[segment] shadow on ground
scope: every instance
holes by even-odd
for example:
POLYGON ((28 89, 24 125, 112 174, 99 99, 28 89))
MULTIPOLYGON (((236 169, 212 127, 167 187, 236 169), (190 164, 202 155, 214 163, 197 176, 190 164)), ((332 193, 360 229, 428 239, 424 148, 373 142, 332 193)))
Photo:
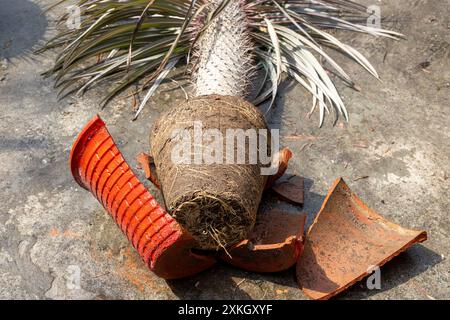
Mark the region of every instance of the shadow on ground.
MULTIPOLYGON (((382 292, 386 292, 403 284, 432 268, 443 261, 442 257, 440 255, 421 244, 417 244, 401 254, 380 268, 381 282, 381 289, 375 289, 371 290, 367 288, 366 279, 364 279, 353 286, 348 290, 339 295, 338 298, 351 299, 362 299, 368 297, 370 297, 382 292)), ((409 284, 415 286, 417 290, 421 291, 420 287, 421 283, 413 284, 409 284)), ((424 296, 428 296, 428 292, 423 291, 424 296)))
POLYGON ((9 59, 21 56, 30 53, 43 37, 47 27, 47 21, 40 7, 28 0, 0 0, 0 58, 4 58, 9 59))
MULTIPOLYGON (((297 298, 306 298, 300 290, 295 277, 295 267, 282 272, 270 274, 262 274, 243 271, 219 262, 215 267, 191 278, 167 281, 168 286, 179 299, 252 299, 252 295, 261 299, 265 299, 265 293, 275 288, 284 287, 290 288, 290 299, 296 293, 297 298), (254 288, 239 288, 246 282, 251 282, 254 288), (255 292, 255 290, 263 292, 255 292)), ((438 264, 442 261, 441 256, 421 245, 416 245, 398 256, 381 268, 381 290, 368 290, 366 283, 366 278, 355 284, 346 291, 338 295, 333 299, 363 299, 380 293, 386 292, 407 282, 438 264)), ((273 298, 272 291, 269 298, 273 298)))
POLYGON ((299 293, 297 298, 301 298, 302 295, 295 281, 295 272, 294 268, 278 273, 266 274, 254 273, 241 270, 235 268, 219 262, 216 266, 207 271, 188 279, 172 280, 167 282, 173 293, 180 299, 231 299, 246 300, 256 298, 260 299, 273 298, 273 291, 277 288, 285 287, 295 289, 291 291, 299 293))

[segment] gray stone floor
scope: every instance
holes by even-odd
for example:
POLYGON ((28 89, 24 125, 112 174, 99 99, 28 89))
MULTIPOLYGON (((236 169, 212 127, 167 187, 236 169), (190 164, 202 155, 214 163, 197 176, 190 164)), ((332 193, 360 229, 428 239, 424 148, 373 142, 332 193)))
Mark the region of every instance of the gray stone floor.
MULTIPOLYGON (((152 299, 203 298, 306 299, 297 287, 292 270, 279 274, 263 275, 246 272, 222 265, 189 279, 169 282, 156 278, 146 268, 116 226, 92 196, 74 183, 67 166, 70 148, 78 132, 96 112, 100 113, 131 165, 136 166, 135 156, 148 148, 147 133, 155 118, 165 108, 184 96, 171 83, 150 102, 138 120, 131 123, 131 100, 118 99, 101 112, 96 105, 103 90, 92 91, 82 98, 73 97, 58 102, 51 79, 41 78, 40 73, 51 67, 55 53, 34 56, 31 51, 53 33, 55 13, 41 15, 43 7, 52 1, 0 0, 0 163, 0 298, 53 299, 152 299), (81 288, 70 285, 79 271, 81 288)), ((382 268, 382 290, 368 290, 363 281, 338 297, 344 299, 450 299, 449 274, 450 232, 450 129, 449 6, 447 1, 405 1, 376 1, 381 7, 386 26, 407 34, 408 40, 397 42, 363 36, 344 35, 369 58, 380 73, 382 81, 378 82, 344 58, 338 58, 361 87, 361 92, 338 86, 351 115, 350 123, 339 121, 334 127, 330 116, 322 128, 317 127, 317 114, 310 121, 306 117, 311 99, 300 86, 285 84, 268 119, 272 127, 280 128, 284 144, 295 152, 289 171, 306 177, 306 202, 303 210, 309 214, 309 222, 316 213, 332 181, 342 175, 357 194, 382 215, 403 226, 428 231, 429 240, 408 250, 382 268), (429 65, 424 71, 419 65, 429 61, 429 65)))

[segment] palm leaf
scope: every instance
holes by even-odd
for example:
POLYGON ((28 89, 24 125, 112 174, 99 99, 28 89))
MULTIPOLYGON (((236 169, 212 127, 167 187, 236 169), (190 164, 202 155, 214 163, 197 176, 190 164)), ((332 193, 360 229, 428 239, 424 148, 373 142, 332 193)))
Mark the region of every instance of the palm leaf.
MULTIPOLYGON (((139 92, 149 88, 138 110, 137 115, 176 63, 195 64, 191 59, 191 52, 205 30, 232 0, 222 0, 214 10, 208 9, 209 0, 78 0, 77 4, 82 12, 80 29, 68 30, 62 27, 64 20, 68 18, 67 14, 61 15, 59 35, 49 40, 38 52, 63 47, 56 59, 54 67, 44 75, 55 75, 55 86, 60 89, 60 97, 74 92, 81 94, 101 83, 110 83, 110 90, 100 105, 105 106, 111 99, 134 84, 140 83, 139 92)), ((376 70, 364 56, 354 48, 341 41, 328 30, 340 30, 396 39, 404 37, 397 32, 366 26, 368 14, 364 5, 347 0, 233 0, 242 2, 246 13, 251 37, 255 46, 254 53, 258 66, 265 70, 265 78, 254 99, 254 104, 260 104, 270 99, 269 110, 273 103, 281 77, 281 72, 285 72, 312 94, 312 111, 319 109, 319 125, 323 123, 325 114, 332 108, 347 119, 348 112, 329 74, 333 73, 351 87, 355 86, 351 78, 340 65, 329 56, 327 50, 335 50, 348 57, 361 66, 374 77, 379 78, 376 70), (323 61, 332 69, 325 70, 323 61)), ((66 1, 57 0, 51 8, 66 1)))

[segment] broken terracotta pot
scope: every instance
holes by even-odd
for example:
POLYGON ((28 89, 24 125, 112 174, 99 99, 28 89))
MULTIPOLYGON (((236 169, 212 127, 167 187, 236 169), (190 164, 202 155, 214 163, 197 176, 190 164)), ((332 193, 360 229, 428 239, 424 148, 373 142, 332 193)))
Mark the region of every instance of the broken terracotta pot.
POLYGON ((248 240, 244 240, 233 247, 227 252, 221 253, 220 258, 227 263, 245 270, 256 272, 277 272, 285 270, 293 266, 297 261, 301 253, 303 246, 303 242, 304 226, 306 218, 306 214, 296 214, 283 212, 279 210, 273 209, 268 212, 258 214, 256 224, 248 240))
POLYGON ((90 121, 79 135, 71 151, 70 160, 70 166, 73 176, 80 186, 90 191, 105 208, 128 238, 144 261, 155 274, 166 279, 182 278, 195 274, 208 268, 216 262, 213 257, 196 255, 191 249, 195 245, 194 241, 158 203, 134 174, 118 149, 100 117, 96 116, 90 121))
POLYGON ((304 249, 296 268, 297 279, 302 290, 312 299, 327 299, 339 293, 371 273, 375 266, 381 266, 414 244, 425 241, 427 237, 426 232, 407 229, 388 221, 367 206, 351 191, 341 177, 335 181, 311 227, 306 238, 304 249))
MULTIPOLYGON (((258 213, 255 227, 252 232, 249 239, 243 241, 234 246, 226 252, 222 252, 219 256, 222 260, 235 266, 249 271, 260 272, 277 272, 285 270, 293 266, 297 261, 303 245, 303 240, 304 226, 306 218, 305 214, 291 214, 277 210, 272 210, 267 213, 258 213)), ((297 204, 303 203, 303 177, 294 176, 293 181, 289 175, 289 183, 283 183, 280 187, 280 193, 284 195, 289 202, 297 204)), ((283 175, 287 168, 289 160, 292 156, 292 152, 287 147, 280 151, 279 162, 279 170, 275 175, 269 178, 267 187, 273 186, 277 186, 279 178, 283 175)), ((146 178, 150 181, 159 189, 160 185, 151 167, 151 158, 147 153, 142 153, 138 155, 137 159, 145 173, 146 178)))

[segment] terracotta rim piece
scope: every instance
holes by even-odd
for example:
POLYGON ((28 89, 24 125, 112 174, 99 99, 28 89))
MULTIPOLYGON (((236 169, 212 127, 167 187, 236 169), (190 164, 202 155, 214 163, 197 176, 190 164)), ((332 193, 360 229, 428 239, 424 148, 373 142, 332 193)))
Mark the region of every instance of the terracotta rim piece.
POLYGON ((104 123, 97 115, 87 124, 78 137, 72 148, 69 161, 72 174, 79 185, 92 193, 114 219, 120 228, 126 235, 150 269, 162 278, 171 279, 186 277, 202 271, 216 263, 213 257, 199 256, 192 253, 191 248, 195 245, 194 241, 158 203, 134 174, 115 144, 104 123))
POLYGON ((259 272, 279 272, 290 268, 297 262, 303 248, 304 232, 304 227, 306 219, 306 214, 299 214, 287 213, 277 209, 273 209, 266 213, 258 214, 256 224, 248 239, 240 242, 229 250, 229 254, 223 253, 219 256, 222 260, 234 266, 248 271, 259 272))
POLYGON ((406 229, 387 220, 369 208, 351 191, 342 178, 338 178, 334 183, 323 203, 321 209, 309 230, 306 239, 303 252, 297 265, 296 272, 299 284, 304 293, 313 299, 328 299, 346 289, 372 272, 374 266, 381 266, 414 244, 425 241, 427 237, 426 232, 406 229))

